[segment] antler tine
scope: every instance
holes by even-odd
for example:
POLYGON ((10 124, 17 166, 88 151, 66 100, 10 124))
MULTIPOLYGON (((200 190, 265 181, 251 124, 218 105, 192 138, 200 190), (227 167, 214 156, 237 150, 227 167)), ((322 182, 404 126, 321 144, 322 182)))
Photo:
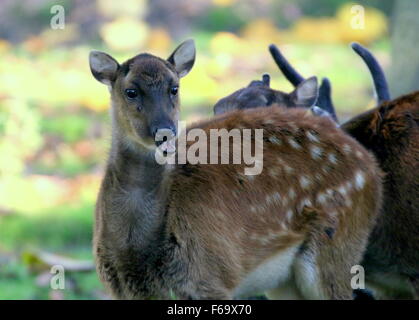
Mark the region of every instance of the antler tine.
POLYGON ((270 87, 270 75, 268 73, 264 73, 266 74, 263 74, 262 79, 263 84, 268 87, 270 87))

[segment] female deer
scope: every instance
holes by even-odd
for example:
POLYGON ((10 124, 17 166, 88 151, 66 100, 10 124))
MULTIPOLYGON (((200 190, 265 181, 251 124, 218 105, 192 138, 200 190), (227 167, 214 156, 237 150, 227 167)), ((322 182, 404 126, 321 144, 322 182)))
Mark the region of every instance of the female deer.
MULTIPOLYGON (((279 107, 232 112, 189 127, 188 132, 199 127, 209 136, 211 129, 241 130, 263 128, 263 172, 255 176, 243 175, 244 164, 187 164, 159 165, 155 159, 155 138, 160 130, 176 133, 179 107, 178 82, 194 66, 195 48, 192 41, 186 41, 166 60, 142 53, 121 65, 106 53, 92 52, 90 56, 91 70, 96 79, 108 85, 112 102, 112 145, 97 204, 94 245, 98 271, 102 280, 117 298, 167 298, 172 291, 178 298, 207 299, 228 299, 279 288, 290 288, 303 298, 324 299, 351 299, 351 267, 360 261, 379 208, 381 190, 379 172, 372 157, 355 141, 344 134, 327 118, 304 116, 306 111, 296 108, 291 112, 279 107)), ((257 140, 251 134, 243 144, 257 140)), ((229 151, 234 143, 229 139, 229 151)))

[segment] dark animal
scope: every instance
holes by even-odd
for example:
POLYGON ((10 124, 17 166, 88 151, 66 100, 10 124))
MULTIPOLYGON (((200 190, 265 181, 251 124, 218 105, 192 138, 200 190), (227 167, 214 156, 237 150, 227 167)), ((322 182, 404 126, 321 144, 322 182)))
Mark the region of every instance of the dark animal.
MULTIPOLYGON (((341 128, 357 140, 375 155, 385 175, 382 213, 370 238, 369 244, 362 264, 366 271, 368 283, 376 289, 376 294, 384 298, 402 298, 412 296, 411 289, 413 287, 415 297, 419 298, 419 150, 419 92, 414 92, 395 99, 391 99, 386 79, 383 71, 376 59, 367 49, 354 42, 351 47, 364 60, 371 73, 377 97, 378 106, 357 116, 342 124, 341 128)), ((290 82, 297 86, 304 79, 289 65, 276 58, 278 65, 290 82)), ((331 114, 336 114, 329 94, 319 94, 328 103, 324 104, 318 102, 319 106, 326 106, 327 111, 331 114)), ((271 47, 271 52, 275 51, 275 47, 271 47)))

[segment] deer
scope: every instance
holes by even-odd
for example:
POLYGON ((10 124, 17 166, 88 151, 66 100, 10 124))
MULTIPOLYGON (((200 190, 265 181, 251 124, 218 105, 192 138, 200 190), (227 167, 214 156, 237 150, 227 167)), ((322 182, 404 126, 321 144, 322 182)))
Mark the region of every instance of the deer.
MULTIPOLYGON (((173 297, 180 299, 231 299, 250 295, 256 292, 268 292, 275 296, 294 295, 309 299, 352 299, 351 267, 360 263, 381 204, 381 173, 373 157, 360 144, 337 128, 331 119, 307 114, 304 108, 287 109, 280 106, 232 111, 189 125, 185 135, 198 129, 210 136, 212 130, 235 130, 243 134, 243 140, 227 139, 227 148, 221 152, 231 155, 234 145, 251 145, 252 152, 263 152, 260 173, 252 175, 243 174, 246 163, 194 163, 190 161, 162 164, 156 161, 157 150, 180 157, 179 147, 159 150, 170 141, 180 141, 178 120, 180 109, 180 79, 188 74, 195 62, 195 46, 193 40, 187 40, 179 45, 166 60, 144 52, 120 64, 105 52, 92 51, 89 56, 90 69, 94 78, 107 86, 110 92, 112 129, 110 150, 96 205, 93 250, 100 279, 116 299, 159 299, 173 297), (263 142, 261 150, 255 146, 258 139, 263 142), (262 129, 262 138, 255 133, 262 129), (247 136, 244 130, 252 130, 247 136), (167 138, 161 139, 160 132, 167 138)), ((194 147, 194 142, 187 140, 187 151, 194 147)), ((219 148, 222 143, 218 140, 214 145, 219 148)))
POLYGON ((258 80, 254 80, 246 87, 242 88, 219 100, 213 107, 214 115, 218 115, 230 111, 239 110, 276 105, 283 105, 289 108, 296 108, 294 107, 307 108, 314 115, 334 118, 333 115, 329 114, 326 110, 315 105, 316 100, 318 100, 318 91, 324 90, 324 79, 319 90, 317 88, 317 77, 312 77, 303 81, 293 92, 287 93, 270 88, 270 74, 263 74, 262 81, 258 80))
MULTIPOLYGON (((272 43, 268 48, 271 55, 276 64, 281 71, 284 75, 287 80, 295 87, 297 87, 306 81, 304 77, 294 68, 292 66, 277 47, 272 43)), ((339 122, 331 96, 331 85, 330 80, 326 77, 324 77, 319 88, 318 98, 315 104, 326 113, 316 110, 315 114, 323 116, 330 116, 336 123, 340 123, 339 122)))
POLYGON ((338 122, 337 117, 332 104, 330 98, 330 81, 326 78, 322 79, 321 86, 317 89, 317 77, 312 77, 305 79, 293 68, 274 45, 270 45, 270 49, 277 64, 281 64, 280 68, 284 73, 287 72, 287 79, 291 81, 296 87, 294 91, 287 93, 270 88, 270 78, 269 74, 263 74, 262 81, 258 80, 254 80, 246 87, 242 88, 219 100, 213 107, 214 113, 216 115, 235 110, 240 110, 258 107, 263 107, 275 105, 283 105, 289 108, 295 108, 297 107, 308 108, 313 115, 329 117, 338 122))
MULTIPOLYGON (((413 296, 419 299, 419 240, 419 171, 419 90, 395 99, 391 98, 389 87, 383 70, 378 62, 369 50, 357 43, 352 43, 352 49, 363 59, 371 74, 377 98, 377 107, 356 116, 342 124, 341 128, 374 154, 385 176, 383 183, 383 202, 382 211, 370 238, 362 264, 365 268, 367 285, 374 290, 375 296, 383 298, 404 298, 413 296)), ((305 80, 287 61, 275 46, 271 45, 270 50, 275 61, 285 76, 296 87, 305 80)), ((336 114, 329 89, 319 94, 323 99, 317 104, 333 115, 336 114)))

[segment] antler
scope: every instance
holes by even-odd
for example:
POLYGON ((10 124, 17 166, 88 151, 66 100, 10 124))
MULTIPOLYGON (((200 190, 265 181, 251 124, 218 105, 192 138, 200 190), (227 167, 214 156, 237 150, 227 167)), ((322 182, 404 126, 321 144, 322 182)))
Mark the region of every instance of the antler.
MULTIPOLYGON (((269 50, 275 62, 288 81, 292 83, 296 87, 306 79, 296 71, 282 54, 278 48, 273 44, 269 45, 269 50)), ((319 94, 317 102, 318 106, 329 113, 336 122, 338 122, 338 120, 331 96, 331 86, 330 81, 326 78, 324 78, 319 89, 319 94)))
POLYGON ((355 42, 351 44, 352 49, 362 58, 370 71, 372 76, 378 101, 380 103, 387 101, 391 99, 388 86, 383 69, 381 67, 378 62, 370 51, 364 47, 359 44, 355 42))
POLYGON ((269 50, 274 60, 279 68, 287 79, 289 81, 295 86, 298 86, 301 82, 305 80, 289 63, 279 50, 274 44, 269 45, 269 50))

